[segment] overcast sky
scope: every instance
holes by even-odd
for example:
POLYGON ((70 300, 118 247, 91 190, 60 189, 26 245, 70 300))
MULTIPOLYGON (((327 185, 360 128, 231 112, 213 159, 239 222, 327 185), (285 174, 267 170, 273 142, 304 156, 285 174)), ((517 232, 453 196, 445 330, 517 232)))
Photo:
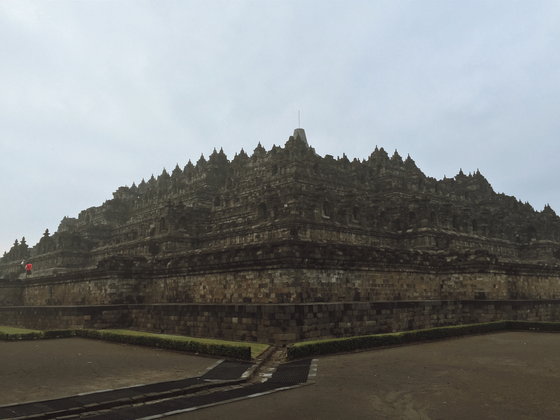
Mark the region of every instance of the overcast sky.
POLYGON ((513 196, 541 211, 547 202, 560 213, 560 186, 558 168, 560 145, 560 1, 244 1, 0 1, 0 255, 24 236, 31 247, 37 243, 46 228, 55 233, 63 216, 76 217, 81 210, 104 203, 117 188, 174 169, 222 147, 230 159, 243 147, 250 155, 259 142, 269 151, 273 144, 283 145, 298 125, 298 111, 309 142, 318 154, 367 159, 377 145, 405 157, 409 154, 425 174, 439 179, 479 170, 497 191, 513 196))

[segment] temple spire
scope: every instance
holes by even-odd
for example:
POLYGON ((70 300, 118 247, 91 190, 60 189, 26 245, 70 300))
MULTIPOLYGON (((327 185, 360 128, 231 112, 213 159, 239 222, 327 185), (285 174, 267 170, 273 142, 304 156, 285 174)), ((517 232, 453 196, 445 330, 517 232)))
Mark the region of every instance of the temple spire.
POLYGON ((299 140, 303 141, 308 148, 309 146, 309 145, 306 138, 305 130, 302 128, 296 128, 294 131, 293 137, 297 140, 299 136, 299 140))

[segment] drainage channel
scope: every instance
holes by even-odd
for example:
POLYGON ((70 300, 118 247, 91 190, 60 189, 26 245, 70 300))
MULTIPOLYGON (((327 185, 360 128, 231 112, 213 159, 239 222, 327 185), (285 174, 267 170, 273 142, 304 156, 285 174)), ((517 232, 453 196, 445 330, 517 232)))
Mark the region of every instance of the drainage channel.
POLYGON ((69 415, 111 408, 124 405, 168 398, 192 392, 199 392, 206 389, 243 382, 239 379, 253 364, 249 362, 221 360, 208 368, 205 374, 199 377, 190 378, 144 385, 139 385, 126 388, 82 394, 76 396, 52 400, 32 402, 21 404, 16 404, 0 407, 0 419, 26 418, 31 417, 35 419, 49 419, 64 415, 69 415))
POLYGON ((217 392, 210 392, 186 396, 134 406, 120 407, 113 410, 106 410, 87 416, 88 420, 106 419, 111 420, 136 419, 151 420, 187 412, 244 399, 257 397, 280 391, 291 389, 310 383, 314 383, 317 367, 317 358, 279 365, 276 370, 266 382, 254 384, 249 383, 215 390, 217 392))
POLYGON ((314 383, 317 369, 317 359, 300 361, 277 365, 274 372, 261 383, 246 383, 247 372, 255 366, 248 362, 222 360, 211 366, 205 374, 198 377, 146 385, 140 385, 122 389, 102 391, 60 399, 17 404, 0 407, 0 419, 51 419, 63 417, 67 419, 73 418, 102 419, 154 419, 247 398, 251 398, 308 384, 314 383))

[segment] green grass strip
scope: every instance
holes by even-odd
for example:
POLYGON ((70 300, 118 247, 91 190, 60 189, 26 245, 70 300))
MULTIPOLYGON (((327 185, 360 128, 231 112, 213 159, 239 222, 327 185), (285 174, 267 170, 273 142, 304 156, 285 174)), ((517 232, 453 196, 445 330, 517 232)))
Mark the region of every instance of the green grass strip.
POLYGON ((42 338, 43 332, 39 330, 31 330, 27 329, 17 328, 6 326, 0 326, 0 340, 28 340, 42 338))
POLYGON ((23 340, 48 339, 55 338, 65 338, 75 336, 74 330, 47 330, 45 331, 17 328, 6 326, 0 326, 0 340, 10 341, 23 340))
POLYGON ((152 333, 118 329, 114 330, 85 330, 76 330, 76 335, 89 338, 94 338, 131 344, 183 351, 202 354, 230 357, 246 360, 257 357, 270 346, 266 344, 238 342, 211 339, 152 333))
POLYGON ((503 331, 528 330, 541 331, 560 331, 560 323, 556 322, 501 321, 496 322, 451 326, 401 332, 344 338, 302 342, 288 348, 287 356, 288 360, 298 359, 312 356, 338 353, 404 344, 408 343, 443 339, 447 338, 503 331))
POLYGON ((157 334, 127 330, 90 330, 86 329, 72 330, 51 330, 45 331, 16 328, 5 326, 0 326, 0 340, 12 341, 17 340, 27 340, 71 337, 76 336, 137 345, 209 355, 246 360, 254 359, 270 346, 265 344, 237 342, 161 334, 157 334))
POLYGON ((0 334, 19 334, 36 333, 43 332, 40 330, 35 330, 19 328, 7 326, 0 326, 0 334))

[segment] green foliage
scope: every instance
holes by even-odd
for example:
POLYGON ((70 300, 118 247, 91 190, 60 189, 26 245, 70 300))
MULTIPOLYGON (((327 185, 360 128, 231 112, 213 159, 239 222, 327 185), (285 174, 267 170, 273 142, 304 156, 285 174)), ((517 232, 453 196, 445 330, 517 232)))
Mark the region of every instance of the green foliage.
POLYGON ((554 322, 501 321, 486 323, 452 326, 383 334, 307 342, 298 343, 288 348, 287 357, 290 360, 319 355, 330 354, 405 344, 415 342, 438 340, 455 337, 512 330, 560 331, 560 323, 554 322))
POLYGON ((0 326, 0 339, 8 341, 23 340, 48 339, 53 338, 62 338, 74 336, 75 334, 73 330, 51 330, 45 331, 35 330, 31 330, 16 328, 4 326, 0 326))
POLYGON ((151 347, 224 357, 246 360, 250 360, 266 349, 269 345, 258 344, 250 345, 242 343, 238 344, 209 339, 199 339, 179 336, 161 335, 125 330, 51 330, 45 331, 29 330, 0 326, 0 340, 24 340, 43 339, 64 338, 76 336, 130 344, 151 347), (254 349, 255 354, 251 355, 254 349))
POLYGON ((44 334, 44 338, 46 339, 63 338, 67 338, 72 337, 76 335, 76 331, 74 330, 47 330, 43 332, 44 334))
POLYGON ((23 340, 31 340, 44 338, 43 333, 43 332, 18 333, 13 334, 5 333, 0 331, 0 340, 10 341, 23 340))
POLYGON ((98 339, 148 347, 154 347, 171 350, 175 350, 208 355, 232 358, 244 360, 251 360, 251 347, 242 345, 219 344, 207 343, 196 340, 186 340, 182 337, 160 336, 154 334, 133 332, 116 330, 92 330, 84 329, 75 331, 76 335, 81 337, 98 339))

